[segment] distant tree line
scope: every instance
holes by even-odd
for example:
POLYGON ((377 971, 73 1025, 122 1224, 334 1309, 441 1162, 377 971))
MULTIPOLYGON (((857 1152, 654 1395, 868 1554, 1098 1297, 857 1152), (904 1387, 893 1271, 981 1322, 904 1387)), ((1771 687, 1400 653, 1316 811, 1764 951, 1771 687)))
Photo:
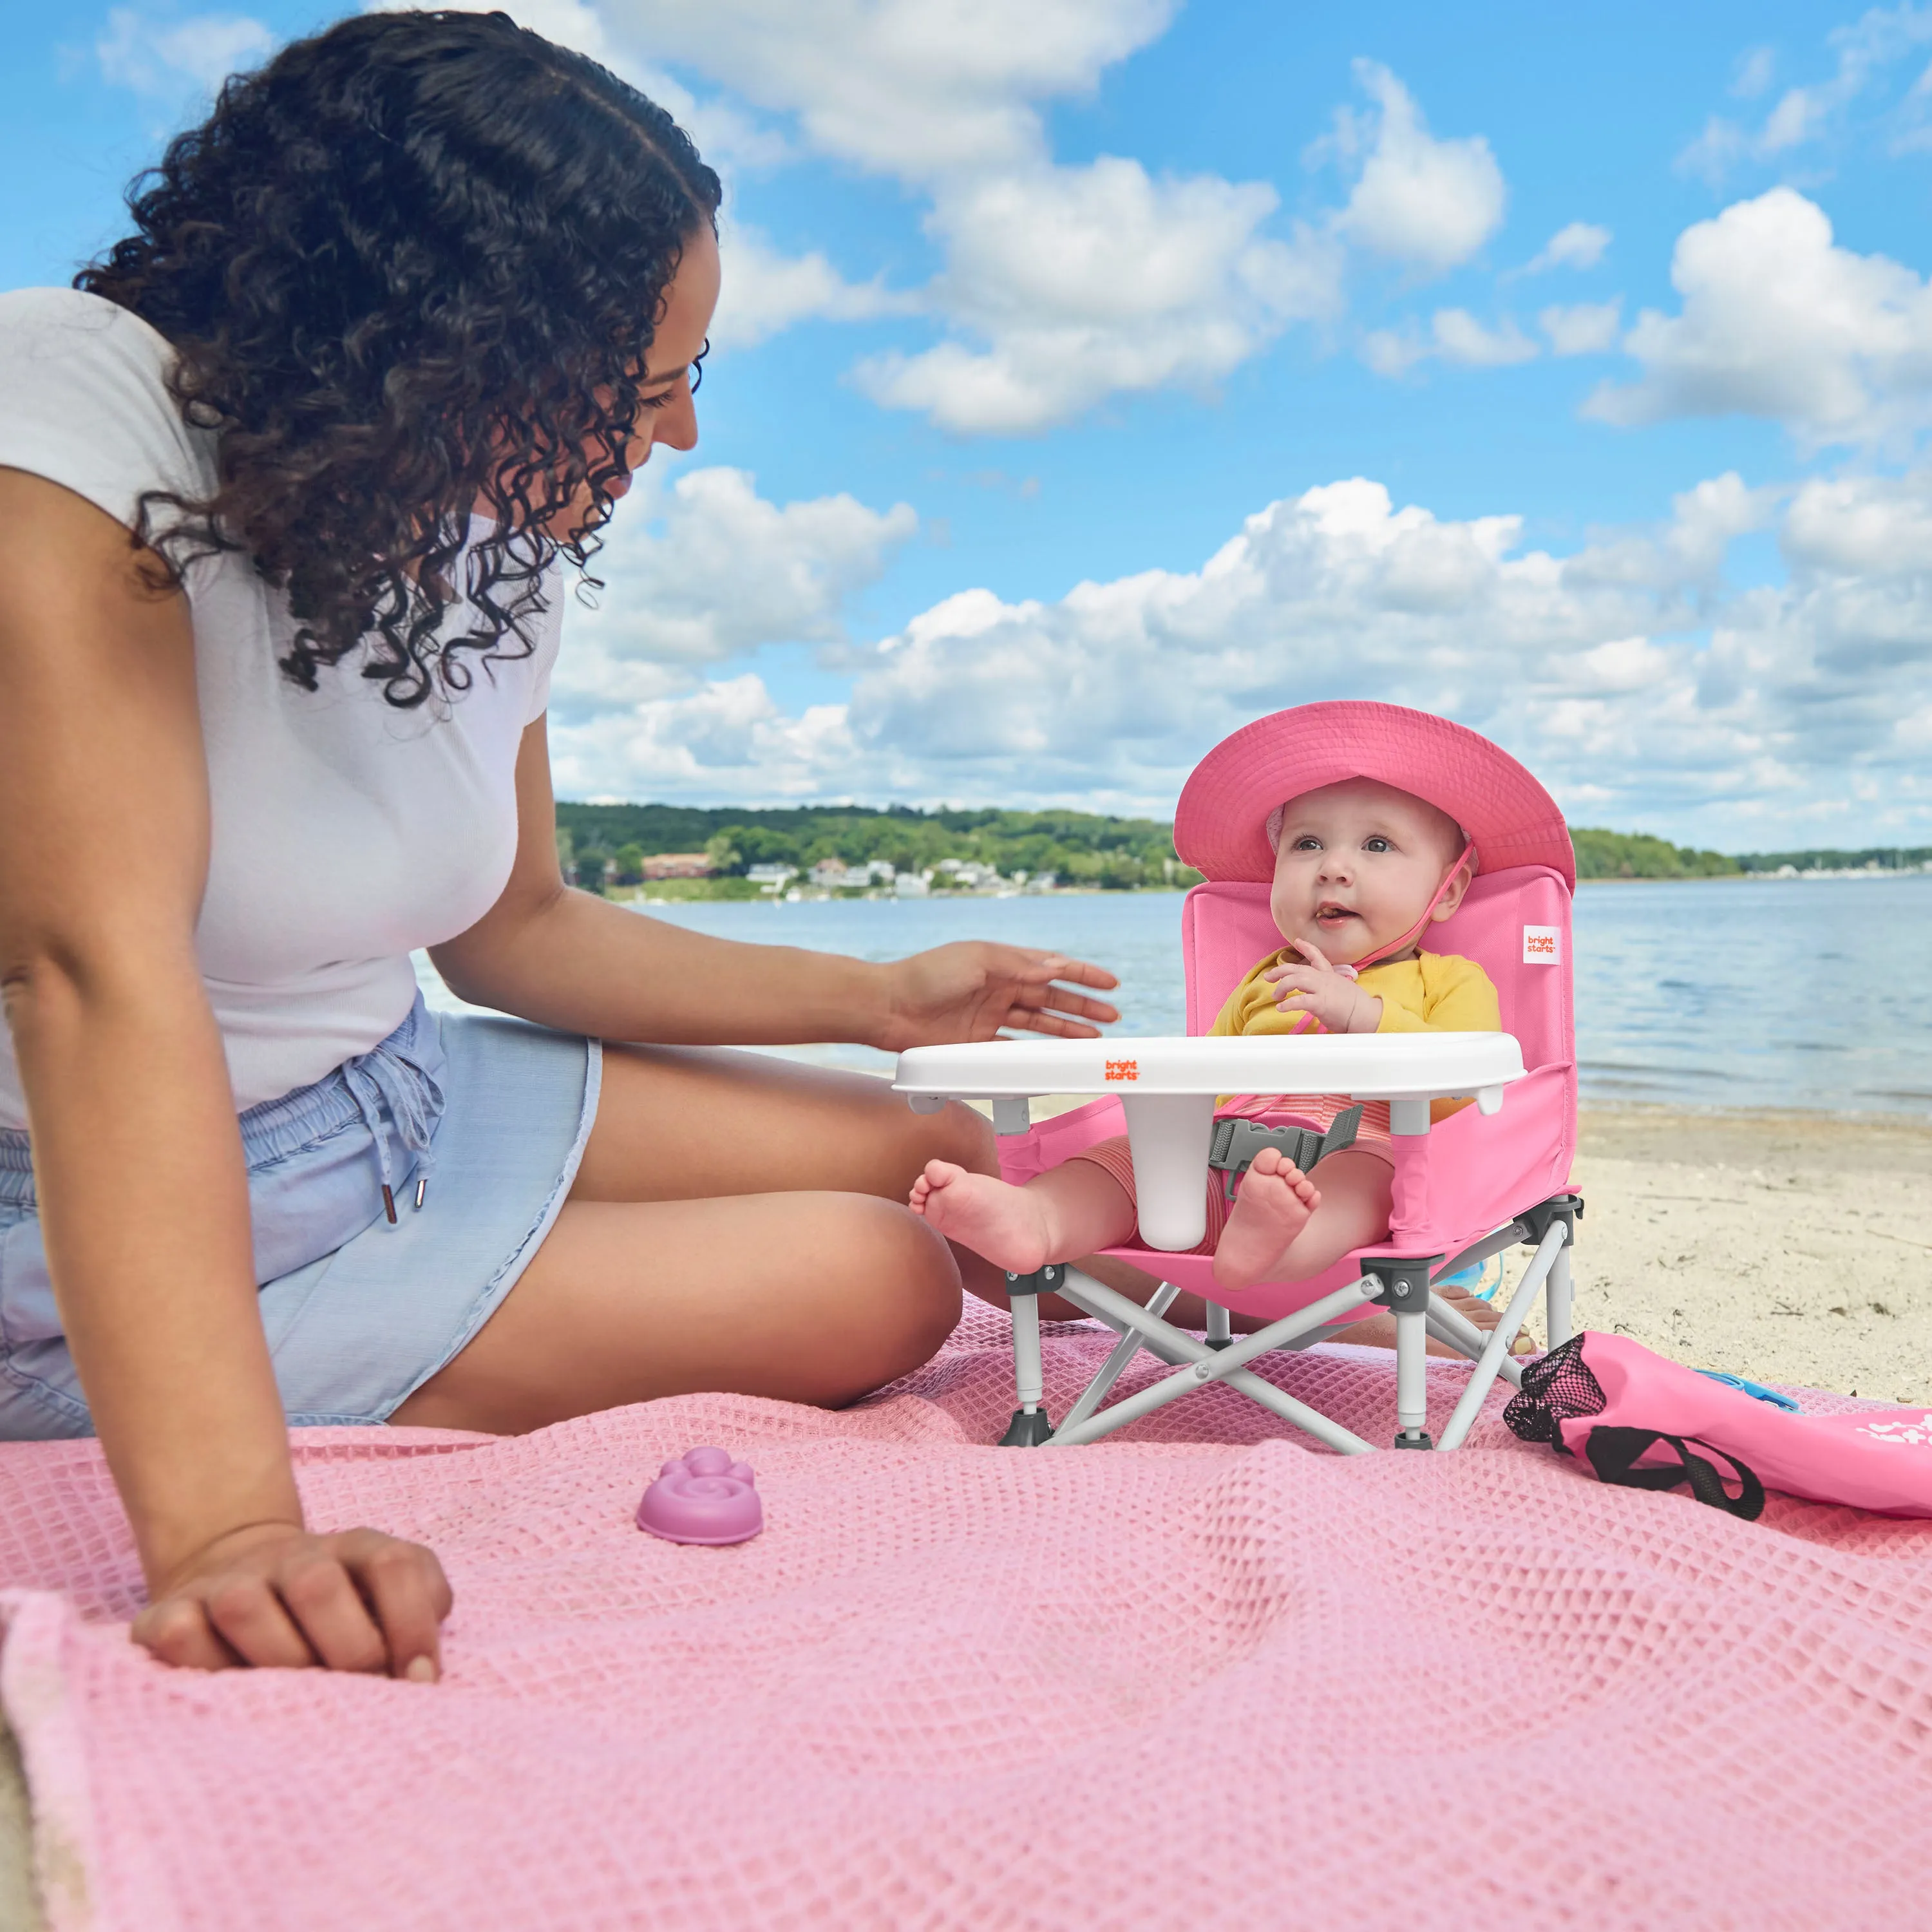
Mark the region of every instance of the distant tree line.
POLYGON ((1200 875, 1178 862, 1169 823, 1067 811, 922 810, 900 806, 878 809, 856 806, 702 808, 656 805, 558 803, 560 856, 586 885, 614 864, 620 883, 640 876, 644 858, 664 852, 704 852, 720 874, 742 875, 754 865, 780 863, 806 871, 824 858, 853 866, 883 860, 899 871, 922 872, 947 859, 991 865, 1003 874, 1053 873, 1062 884, 1122 890, 1193 884, 1200 875))
MULTIPOLYGON (((906 806, 686 807, 663 804, 584 804, 560 801, 556 807, 560 858, 567 874, 594 890, 614 875, 620 884, 638 881, 646 857, 666 853, 704 853, 721 876, 741 876, 755 864, 784 864, 804 872, 828 857, 853 866, 883 860, 900 871, 923 872, 948 859, 991 865, 1003 874, 1054 873, 1061 884, 1118 890, 1186 886, 1201 876, 1178 860, 1170 823, 1070 811, 926 810, 906 806)), ((1932 847, 1730 855, 1676 845, 1656 836, 1592 827, 1571 828, 1580 879, 1682 879, 1774 872, 1787 864, 1798 869, 1916 867, 1932 859, 1932 847)))
POLYGON ((1579 879, 1670 879, 1736 875, 1746 868, 1738 859, 1712 851, 1677 846, 1652 835, 1618 832, 1600 828, 1571 827, 1579 879))

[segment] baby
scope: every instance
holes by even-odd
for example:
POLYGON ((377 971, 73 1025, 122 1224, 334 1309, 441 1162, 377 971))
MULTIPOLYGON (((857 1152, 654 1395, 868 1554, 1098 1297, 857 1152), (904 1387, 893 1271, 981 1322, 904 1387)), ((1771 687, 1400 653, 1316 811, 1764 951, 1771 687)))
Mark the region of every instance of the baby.
MULTIPOLYGON (((1295 796, 1269 818, 1276 857, 1270 908, 1286 945, 1258 962, 1232 993, 1210 1031, 1216 1036, 1296 1033, 1498 1030, 1502 1024, 1496 988, 1478 965, 1459 956, 1424 951, 1417 943, 1430 924, 1449 919, 1460 908, 1477 864, 1473 848, 1452 818, 1417 796, 1376 781, 1354 778, 1295 796)), ((1213 1253, 1215 1281, 1227 1291, 1316 1276, 1350 1252, 1388 1238, 1394 1168, 1387 1102, 1367 1103, 1353 1144, 1318 1161, 1319 1186, 1270 1147, 1256 1155, 1228 1210, 1219 1173, 1209 1174, 1208 1235, 1196 1252, 1213 1253)), ((1125 1137, 1096 1143, 1022 1187, 934 1160, 913 1186, 909 1203, 942 1234, 1018 1274, 1130 1242, 1137 1223, 1133 1170, 1125 1137)), ((1346 1096, 1270 1095, 1224 1098, 1217 1114, 1270 1120, 1281 1114, 1325 1130, 1349 1102, 1346 1096)), ((1438 1120, 1468 1102, 1434 1102, 1438 1120)))

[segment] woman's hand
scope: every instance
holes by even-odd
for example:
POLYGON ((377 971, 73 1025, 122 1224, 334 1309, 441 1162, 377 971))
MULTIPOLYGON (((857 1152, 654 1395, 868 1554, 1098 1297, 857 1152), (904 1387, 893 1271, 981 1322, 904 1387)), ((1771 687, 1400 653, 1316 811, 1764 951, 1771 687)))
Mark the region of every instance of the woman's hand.
POLYGON ((1076 1039, 1098 1037, 1099 1026, 1118 1018, 1115 1007, 1054 982, 1063 980, 1109 991, 1119 984, 1117 977, 1099 967, 1056 954, 988 942, 956 942, 913 956, 884 968, 887 992, 884 1022, 874 1044, 894 1053, 913 1046, 986 1040, 998 1037, 1005 1027, 1076 1039))
POLYGON ((1290 943, 1302 956, 1303 964, 1283 964, 1268 970, 1262 977, 1275 986, 1276 1007, 1285 1012, 1307 1012, 1331 1033, 1371 1033, 1377 1030, 1383 1006, 1380 998, 1362 992, 1352 971, 1339 970, 1312 944, 1297 939, 1290 943))
POLYGON ((328 1668, 434 1682, 440 1674, 440 1624, 451 1608, 453 1595, 437 1558, 424 1547, 365 1528, 330 1534, 308 1534, 298 1524, 265 1522, 232 1531, 206 1546, 152 1592, 151 1604, 135 1618, 131 1635, 164 1663, 207 1670, 241 1666, 328 1668))

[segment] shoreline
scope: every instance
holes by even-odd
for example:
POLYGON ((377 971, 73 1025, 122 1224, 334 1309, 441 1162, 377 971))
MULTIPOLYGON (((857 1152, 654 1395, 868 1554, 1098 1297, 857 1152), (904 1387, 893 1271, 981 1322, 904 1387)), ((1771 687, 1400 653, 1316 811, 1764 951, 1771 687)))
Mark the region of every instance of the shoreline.
MULTIPOLYGON (((1658 885, 1738 884, 1756 882, 1795 886, 1849 880, 1880 883, 1932 876, 1932 870, 1922 866, 1888 868, 1852 868, 1787 874, 1766 872, 1640 876, 1579 876, 1576 888, 1658 885)), ((779 893, 690 890, 662 898, 646 896, 669 885, 694 887, 712 886, 711 880, 673 880, 608 887, 602 896, 619 903, 663 904, 682 903, 789 904, 863 903, 898 900, 899 896, 883 890, 812 890, 794 901, 779 893)), ((919 904, 943 901, 965 902, 1018 897, 1051 898, 1094 896, 1172 896, 1192 890, 1190 885, 1162 884, 1118 888, 1084 885, 1031 890, 938 891, 908 896, 902 902, 919 904)))

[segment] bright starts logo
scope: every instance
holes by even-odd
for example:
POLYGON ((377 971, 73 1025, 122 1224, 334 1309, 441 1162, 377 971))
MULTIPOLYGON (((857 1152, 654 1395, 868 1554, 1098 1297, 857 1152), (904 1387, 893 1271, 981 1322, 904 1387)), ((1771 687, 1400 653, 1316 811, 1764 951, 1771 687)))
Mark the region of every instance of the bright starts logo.
POLYGON ((1105 1064, 1105 1078, 1108 1082, 1137 1082, 1138 1078, 1138 1060, 1107 1060, 1105 1064))
POLYGON ((1522 928, 1522 962, 1526 964, 1557 964, 1561 959, 1560 929, 1554 927, 1526 925, 1522 928))

